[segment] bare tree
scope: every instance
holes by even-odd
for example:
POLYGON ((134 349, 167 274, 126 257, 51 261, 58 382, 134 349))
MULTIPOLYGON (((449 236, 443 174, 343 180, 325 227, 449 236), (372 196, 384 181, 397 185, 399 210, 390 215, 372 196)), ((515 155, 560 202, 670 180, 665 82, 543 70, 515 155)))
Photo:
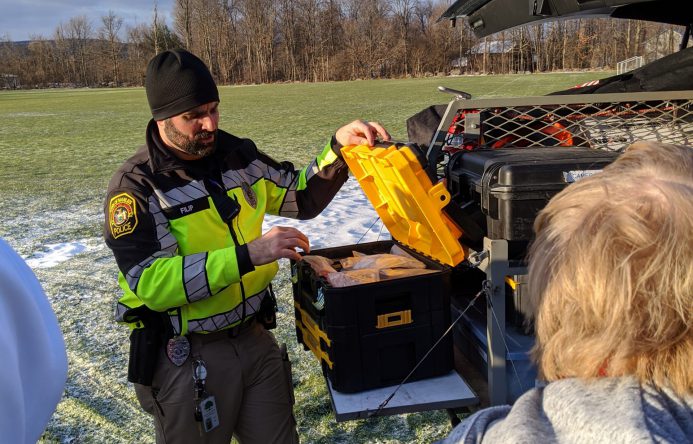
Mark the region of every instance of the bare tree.
POLYGON ((176 0, 174 4, 174 29, 176 33, 182 37, 186 49, 192 49, 193 40, 192 17, 193 0, 176 0))
POLYGON ((101 17, 102 22, 102 26, 99 31, 99 38, 106 41, 108 45, 108 55, 111 62, 113 81, 117 87, 120 81, 119 72, 119 63, 121 47, 121 43, 119 33, 123 23, 123 19, 117 16, 113 11, 109 11, 107 15, 101 17))
POLYGON ((384 0, 345 0, 344 8, 346 20, 345 27, 345 56, 351 66, 351 78, 372 78, 386 76, 391 62, 392 47, 396 44, 392 40, 392 27, 387 18, 388 6, 384 0))
POLYGON ((409 74, 409 38, 410 28, 414 15, 415 9, 418 5, 418 0, 390 0, 391 2, 390 6, 393 12, 395 20, 395 29, 400 38, 400 42, 402 49, 402 64, 405 75, 409 74))
POLYGON ((156 0, 155 0, 154 5, 153 13, 152 32, 154 47, 154 51, 157 55, 161 50, 159 39, 159 29, 160 27, 158 19, 158 4, 156 0))
POLYGON ((25 69, 24 72, 31 73, 31 76, 25 78, 29 85, 43 86, 47 86, 51 79, 55 79, 58 74, 56 69, 58 65, 55 52, 55 46, 43 37, 39 35, 32 35, 28 47, 28 55, 26 63, 31 65, 34 69, 25 69))
POLYGON ((292 0, 280 0, 278 4, 279 31, 280 47, 287 64, 286 75, 288 79, 294 81, 303 79, 303 71, 299 63, 301 57, 302 47, 303 29, 301 25, 302 21, 299 16, 299 9, 296 1, 292 0))
POLYGON ((476 38, 464 20, 458 20, 454 29, 448 21, 436 21, 449 6, 450 0, 175 0, 172 30, 154 2, 152 21, 128 27, 122 36, 123 19, 111 11, 101 19, 97 34, 85 16, 78 16, 58 25, 51 40, 35 35, 29 45, 15 45, 8 37, 0 45, 0 71, 20 74, 25 85, 71 84, 78 85, 120 84, 141 85, 147 61, 161 50, 184 46, 204 60, 219 83, 262 83, 278 81, 318 81, 428 75, 456 71, 499 73, 594 68, 613 68, 617 62, 636 55, 644 55, 649 62, 676 49, 676 27, 635 21, 587 19, 537 24, 511 30, 481 40, 476 38), (492 54, 492 48, 502 48, 500 53, 492 54), (502 45, 490 42, 501 39, 502 45))
POLYGON ((271 80, 274 68, 274 50, 275 24, 274 19, 276 15, 274 10, 275 2, 271 0, 242 0, 237 3, 242 15, 242 32, 246 55, 246 63, 245 68, 248 80, 257 83, 263 83, 271 80))
POLYGON ((92 27, 86 16, 79 16, 71 18, 66 24, 60 24, 56 29, 54 38, 58 51, 62 53, 63 67, 66 74, 65 81, 83 85, 89 85, 92 80, 91 75, 91 55, 90 48, 88 44, 93 35, 92 27))
POLYGON ((144 69, 148 59, 154 55, 153 49, 150 45, 148 36, 149 36, 150 27, 144 23, 133 27, 128 27, 126 31, 128 48, 128 58, 126 59, 127 67, 126 72, 127 78, 127 82, 131 84, 140 85, 144 85, 144 69))
POLYGON ((244 63, 242 45, 243 45, 240 31, 241 13, 236 0, 227 0, 223 2, 221 10, 223 19, 220 24, 220 30, 221 42, 218 48, 219 74, 225 83, 229 83, 233 81, 239 82, 243 82, 242 73, 244 63))

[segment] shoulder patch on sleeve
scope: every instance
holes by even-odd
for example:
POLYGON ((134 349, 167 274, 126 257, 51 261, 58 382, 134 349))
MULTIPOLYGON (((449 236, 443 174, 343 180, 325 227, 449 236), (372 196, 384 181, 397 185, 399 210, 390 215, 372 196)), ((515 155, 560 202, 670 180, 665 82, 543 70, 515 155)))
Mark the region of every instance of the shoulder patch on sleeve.
POLYGON ((135 229, 138 222, 137 216, 136 203, 135 199, 127 193, 121 193, 111 198, 109 205, 109 224, 111 233, 114 239, 132 233, 135 229))

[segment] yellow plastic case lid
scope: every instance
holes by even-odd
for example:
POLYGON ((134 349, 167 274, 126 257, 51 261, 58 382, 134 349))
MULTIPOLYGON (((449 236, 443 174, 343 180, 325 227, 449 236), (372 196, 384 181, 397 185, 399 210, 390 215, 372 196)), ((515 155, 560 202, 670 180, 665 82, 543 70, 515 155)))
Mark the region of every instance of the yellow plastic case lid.
POLYGON ((416 251, 433 258, 441 263, 454 266, 464 260, 465 256, 464 248, 458 240, 462 233, 460 229, 442 210, 450 201, 450 195, 443 183, 433 184, 421 165, 414 152, 407 146, 397 147, 393 145, 383 148, 360 145, 342 147, 341 154, 383 222, 390 232, 393 238, 416 251))

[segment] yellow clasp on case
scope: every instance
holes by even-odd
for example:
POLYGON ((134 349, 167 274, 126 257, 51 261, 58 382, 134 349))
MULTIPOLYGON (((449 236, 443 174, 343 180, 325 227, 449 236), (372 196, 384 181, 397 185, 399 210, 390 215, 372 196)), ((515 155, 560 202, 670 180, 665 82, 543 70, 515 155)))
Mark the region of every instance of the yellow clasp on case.
POLYGON ((377 318, 377 323, 376 328, 379 329, 409 324, 412 323, 411 310, 406 310, 402 311, 396 312, 380 315, 377 318))
POLYGON ((329 348, 331 345, 331 341, 325 332, 324 333, 307 312, 302 309, 296 300, 294 304, 300 315, 296 317, 296 325, 300 330, 303 336, 304 343, 313 353, 319 361, 324 361, 331 370, 334 364, 329 357, 328 351, 322 349, 321 342, 321 338, 329 348))

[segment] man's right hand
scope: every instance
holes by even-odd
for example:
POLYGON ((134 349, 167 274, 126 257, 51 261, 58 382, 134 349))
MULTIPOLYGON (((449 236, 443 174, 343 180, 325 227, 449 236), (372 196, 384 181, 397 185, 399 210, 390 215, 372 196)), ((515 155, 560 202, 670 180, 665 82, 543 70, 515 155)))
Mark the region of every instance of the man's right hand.
POLYGON ((251 261, 255 266, 270 263, 280 258, 287 258, 297 260, 301 260, 301 256, 295 249, 300 248, 307 253, 311 252, 308 238, 300 231, 291 227, 274 227, 259 238, 252 241, 247 245, 251 261))

